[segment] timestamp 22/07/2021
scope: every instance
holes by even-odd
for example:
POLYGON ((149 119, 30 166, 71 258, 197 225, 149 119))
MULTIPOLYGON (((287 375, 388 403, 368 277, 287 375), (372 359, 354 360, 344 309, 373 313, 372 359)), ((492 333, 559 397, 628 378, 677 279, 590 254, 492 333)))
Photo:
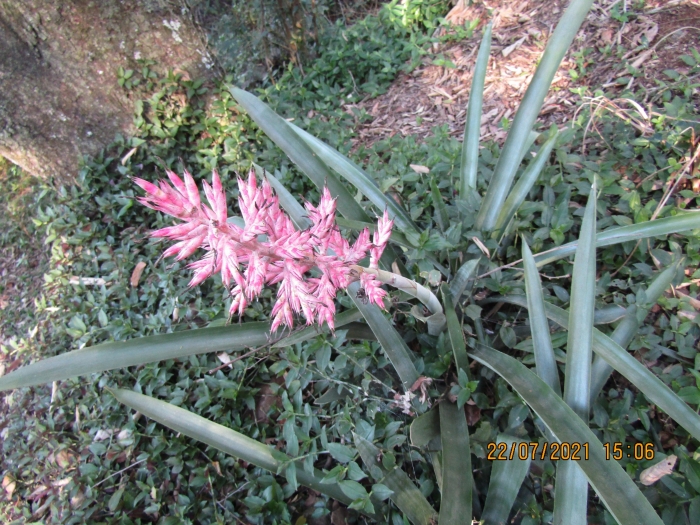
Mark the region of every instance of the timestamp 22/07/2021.
MULTIPOLYGON (((519 442, 491 442, 487 444, 487 460, 498 461, 520 459, 520 460, 533 459, 568 460, 577 461, 589 459, 589 443, 585 442, 562 443, 519 442)), ((629 443, 615 442, 603 444, 606 459, 620 460, 624 458, 639 460, 653 460, 655 456, 654 443, 629 443)))

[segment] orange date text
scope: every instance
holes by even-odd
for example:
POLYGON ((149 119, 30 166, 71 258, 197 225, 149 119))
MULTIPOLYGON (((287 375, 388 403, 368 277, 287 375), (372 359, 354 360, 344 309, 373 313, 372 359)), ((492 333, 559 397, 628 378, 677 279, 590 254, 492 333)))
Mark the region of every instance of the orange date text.
POLYGON ((494 461, 504 461, 517 459, 521 460, 525 460, 529 459, 534 460, 539 459, 580 461, 589 459, 589 448, 588 443, 579 443, 575 442, 571 443, 560 443, 516 442, 509 443, 505 442, 491 442, 487 444, 487 459, 494 461))

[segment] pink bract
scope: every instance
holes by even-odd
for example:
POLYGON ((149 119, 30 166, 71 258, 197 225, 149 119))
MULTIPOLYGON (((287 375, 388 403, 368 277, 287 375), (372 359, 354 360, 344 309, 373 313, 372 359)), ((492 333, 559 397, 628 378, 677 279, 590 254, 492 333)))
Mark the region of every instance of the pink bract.
MULTIPOLYGON (((136 177, 133 181, 147 193, 138 199, 142 204, 181 220, 181 224, 154 231, 151 236, 178 241, 165 251, 163 257, 175 256, 178 261, 193 255, 200 248, 206 251, 203 257, 187 266, 195 272, 189 286, 195 286, 218 272, 233 298, 229 314, 242 314, 247 305, 260 294, 264 286, 279 284, 277 298, 272 311, 272 332, 282 324, 292 328, 295 314, 302 313, 308 325, 315 321, 334 329, 335 297, 338 289, 344 289, 359 276, 350 268, 370 252, 370 268, 376 268, 390 236, 393 224, 385 210, 371 241, 368 229, 363 230, 352 245, 341 234, 335 222, 336 202, 327 188, 323 188, 321 200, 317 207, 307 202, 305 206, 312 225, 306 230, 297 230, 288 215, 280 208, 278 199, 267 180, 258 185, 255 174, 251 169, 247 182, 238 177, 239 206, 245 225, 242 229, 229 221, 226 199, 218 173, 213 171, 211 186, 205 180, 202 185, 208 204, 202 203, 194 178, 185 170, 183 180, 170 170, 166 172, 172 184, 162 180, 156 185, 136 177)), ((385 292, 372 274, 362 273, 359 278, 367 299, 383 309, 385 292)))

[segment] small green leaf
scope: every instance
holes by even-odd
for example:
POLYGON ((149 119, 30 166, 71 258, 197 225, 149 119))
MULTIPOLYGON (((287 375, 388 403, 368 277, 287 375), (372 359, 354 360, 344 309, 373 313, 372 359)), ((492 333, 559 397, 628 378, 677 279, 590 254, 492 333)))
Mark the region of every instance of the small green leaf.
POLYGON ((118 508, 120 504, 125 488, 126 487, 120 486, 110 498, 108 503, 108 507, 111 512, 115 512, 118 508))
POLYGON ((481 318, 481 313, 482 309, 479 305, 471 304, 466 307, 465 312, 466 315, 473 320, 476 320, 481 318))
POLYGON ((351 480, 346 480, 338 482, 338 484, 343 492, 348 497, 353 500, 363 499, 367 497, 368 495, 364 487, 359 483, 355 481, 351 480))
POLYGON ((439 412, 435 407, 427 412, 415 418, 410 426, 410 438, 412 446, 421 447, 426 446, 430 441, 440 435, 440 427, 439 412))
POLYGON ((355 461, 351 461, 348 465, 348 477, 355 481, 359 481, 367 477, 366 475, 355 461))
POLYGON ((449 284, 453 302, 459 302, 464 291, 466 289, 470 279, 472 279, 481 259, 479 256, 475 259, 471 259, 465 262, 459 269, 452 280, 449 284))
POLYGON ((332 457, 341 463, 347 463, 353 459, 356 455, 355 451, 351 448, 347 446, 336 443, 328 443, 328 451, 332 457))
POLYGON ((374 484, 372 487, 372 495, 382 501, 387 499, 395 493, 384 484, 374 484))
POLYGON ((442 232, 445 232, 449 225, 449 220, 447 210, 442 198, 440 191, 434 179, 432 179, 430 183, 433 206, 436 212, 435 216, 439 227, 442 232))

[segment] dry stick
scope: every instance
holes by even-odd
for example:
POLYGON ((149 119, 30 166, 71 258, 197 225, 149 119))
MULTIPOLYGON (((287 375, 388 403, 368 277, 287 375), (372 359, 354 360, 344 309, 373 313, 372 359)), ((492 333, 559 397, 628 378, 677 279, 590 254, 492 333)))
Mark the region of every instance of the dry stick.
MULTIPOLYGON (((656 44, 650 48, 639 55, 635 61, 631 64, 633 68, 638 68, 656 49, 663 41, 672 35, 678 32, 688 29, 700 30, 700 28, 695 27, 691 26, 685 26, 687 27, 682 27, 670 32, 656 42, 656 44)), ((631 88, 636 77, 632 77, 627 85, 627 89, 631 89, 631 88)))
POLYGON ((381 282, 392 286, 416 298, 425 305, 432 314, 443 313, 443 308, 436 296, 428 289, 416 282, 394 273, 378 269, 368 268, 355 265, 350 266, 358 275, 364 273, 374 275, 377 280, 381 282))
POLYGON ((116 476, 133 467, 148 460, 150 458, 145 458, 143 459, 138 461, 124 468, 119 471, 114 473, 96 484, 92 486, 92 490, 93 489, 115 476, 116 476))
POLYGON ((228 366, 231 366, 236 362, 250 356, 264 348, 270 345, 263 345, 263 346, 256 348, 225 363, 220 366, 210 370, 208 373, 212 374, 228 366))

